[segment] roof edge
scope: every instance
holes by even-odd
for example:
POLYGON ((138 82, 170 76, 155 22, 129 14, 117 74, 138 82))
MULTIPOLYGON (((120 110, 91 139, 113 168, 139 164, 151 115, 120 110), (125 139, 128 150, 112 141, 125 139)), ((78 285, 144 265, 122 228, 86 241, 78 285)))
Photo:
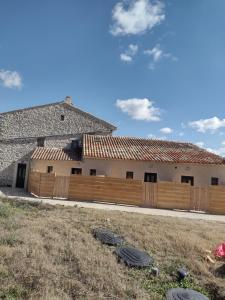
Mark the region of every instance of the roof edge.
POLYGON ((112 130, 117 130, 117 127, 107 122, 100 118, 93 115, 92 114, 85 111, 81 109, 74 106, 72 106, 66 103, 67 102, 62 102, 63 105, 67 107, 67 108, 78 112, 79 113, 80 113, 99 122, 100 122, 108 127, 112 130))
POLYGON ((17 112, 21 112, 39 108, 41 108, 58 105, 62 105, 69 109, 73 110, 90 118, 103 124, 111 130, 113 131, 117 129, 117 127, 107 122, 102 119, 91 114, 81 109, 67 103, 66 103, 64 99, 63 101, 54 102, 41 105, 33 106, 30 107, 17 109, 5 112, 0 112, 0 116, 5 116, 3 115, 11 114, 17 112))
POLYGON ((39 108, 50 106, 53 106, 58 105, 62 103, 63 103, 63 101, 59 101, 57 102, 49 103, 40 105, 34 106, 23 108, 12 110, 5 112, 0 113, 0 116, 3 115, 9 114, 17 112, 30 110, 34 109, 39 108))

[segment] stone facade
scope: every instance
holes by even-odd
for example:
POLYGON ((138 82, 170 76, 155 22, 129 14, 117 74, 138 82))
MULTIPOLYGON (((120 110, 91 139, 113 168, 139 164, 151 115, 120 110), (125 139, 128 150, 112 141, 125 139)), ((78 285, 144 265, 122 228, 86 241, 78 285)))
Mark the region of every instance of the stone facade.
POLYGON ((45 147, 70 148, 72 139, 81 138, 83 133, 101 134, 111 134, 116 128, 110 124, 93 116, 74 107, 71 102, 67 97, 66 101, 41 106, 18 110, 0 114, 0 186, 15 186, 16 184, 18 163, 26 164, 26 179, 28 173, 30 157, 33 151, 38 145, 38 139, 42 138, 45 147))

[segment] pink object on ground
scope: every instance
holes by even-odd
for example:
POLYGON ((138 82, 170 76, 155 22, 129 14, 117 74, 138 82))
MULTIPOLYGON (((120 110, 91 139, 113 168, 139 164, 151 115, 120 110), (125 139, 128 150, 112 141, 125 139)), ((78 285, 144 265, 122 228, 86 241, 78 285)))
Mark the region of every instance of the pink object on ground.
POLYGON ((218 245, 214 251, 214 253, 216 257, 225 258, 225 243, 221 243, 223 244, 218 245))

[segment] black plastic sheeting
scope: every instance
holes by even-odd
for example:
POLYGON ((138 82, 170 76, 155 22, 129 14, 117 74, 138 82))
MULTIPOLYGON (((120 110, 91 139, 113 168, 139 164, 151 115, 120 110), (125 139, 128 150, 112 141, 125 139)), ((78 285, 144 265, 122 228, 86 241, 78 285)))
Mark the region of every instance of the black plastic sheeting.
POLYGON ((112 246, 118 246, 123 244, 124 243, 124 239, 120 236, 106 229, 97 228, 99 229, 94 229, 93 232, 94 237, 100 241, 104 244, 106 244, 112 246))
POLYGON ((215 275, 218 277, 224 278, 225 276, 225 264, 224 264, 220 266, 215 270, 215 275))
POLYGON ((200 293, 196 291, 189 289, 177 288, 173 288, 175 289, 171 289, 167 292, 166 297, 167 300, 208 300, 210 299, 200 293))
POLYGON ((188 270, 187 272, 186 268, 180 268, 177 270, 178 280, 182 280, 186 277, 188 276, 188 270))
POLYGON ((120 260, 124 262, 127 266, 132 267, 147 267, 153 264, 154 260, 153 259, 148 253, 144 252, 132 247, 128 246, 122 246, 124 247, 119 247, 115 250, 115 254, 119 257, 120 260))

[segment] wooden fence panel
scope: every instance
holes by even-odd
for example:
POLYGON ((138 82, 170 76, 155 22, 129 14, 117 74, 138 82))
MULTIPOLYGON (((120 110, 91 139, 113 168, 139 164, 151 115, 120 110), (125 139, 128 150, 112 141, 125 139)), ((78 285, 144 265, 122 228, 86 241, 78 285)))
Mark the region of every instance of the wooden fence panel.
POLYGON ((201 187, 191 186, 191 201, 190 210, 201 211, 207 211, 208 209, 208 187, 201 187))
POLYGON ((29 192, 35 195, 39 196, 40 194, 40 178, 41 174, 36 172, 31 172, 29 173, 28 188, 28 192, 29 192))
POLYGON ((141 205, 143 197, 143 185, 141 181, 112 178, 101 177, 91 176, 82 176, 72 175, 70 180, 69 191, 69 199, 88 200, 95 200, 99 201, 117 203, 121 203, 133 205, 141 205))
POLYGON ((158 185, 158 191, 157 208, 174 209, 178 209, 189 210, 190 208, 190 185, 188 184, 183 183, 165 182, 159 182, 158 185))
POLYGON ((157 200, 158 194, 157 196, 158 184, 156 183, 144 182, 143 185, 144 192, 143 193, 143 206, 148 207, 150 207, 155 208, 157 205, 157 200))
POLYGON ((53 197, 55 181, 55 174, 53 174, 41 173, 40 180, 40 196, 43 197, 53 197))
POLYGON ((69 188, 68 197, 71 201, 73 199, 88 200, 93 200, 94 193, 93 190, 93 181, 90 177, 75 175, 71 175, 70 177, 70 181, 69 188))
POLYGON ((210 186, 209 189, 208 209, 208 210, 210 213, 221 214, 225 214, 225 187, 223 186, 210 186))
POLYGON ((68 198, 69 187, 70 177, 71 176, 56 176, 55 179, 54 188, 53 197, 60 198, 68 198))

